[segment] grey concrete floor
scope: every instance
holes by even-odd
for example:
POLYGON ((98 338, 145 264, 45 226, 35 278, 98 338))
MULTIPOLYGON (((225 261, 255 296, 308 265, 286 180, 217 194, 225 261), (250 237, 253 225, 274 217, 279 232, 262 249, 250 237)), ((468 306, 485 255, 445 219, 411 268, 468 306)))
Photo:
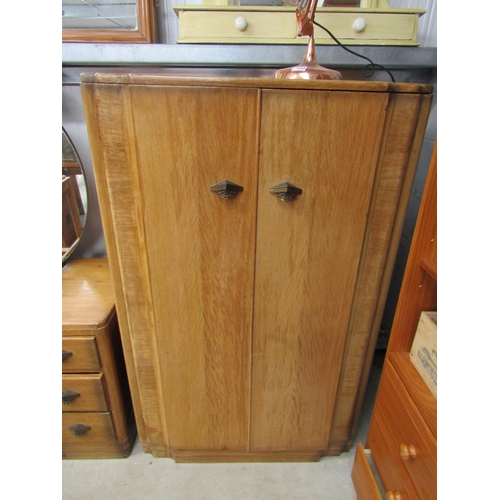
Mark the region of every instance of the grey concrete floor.
POLYGON ((165 458, 157 459, 143 452, 138 439, 129 458, 122 459, 82 460, 62 460, 62 500, 69 500, 210 500, 357 500, 351 480, 351 471, 357 442, 364 444, 372 411, 383 360, 383 351, 376 351, 371 371, 355 441, 352 449, 336 457, 326 457, 315 463, 234 463, 212 464, 177 464, 171 459, 165 458))

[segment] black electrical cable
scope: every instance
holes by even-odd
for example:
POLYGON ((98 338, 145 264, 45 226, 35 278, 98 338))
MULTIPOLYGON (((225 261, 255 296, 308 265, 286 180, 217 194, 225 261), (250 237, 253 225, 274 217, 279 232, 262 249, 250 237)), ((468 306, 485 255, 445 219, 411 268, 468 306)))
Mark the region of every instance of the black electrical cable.
POLYGON ((376 67, 386 72, 390 77, 393 83, 395 80, 392 74, 388 69, 381 65, 375 63, 369 58, 363 55, 357 53, 343 45, 329 30, 314 20, 313 19, 312 23, 324 30, 338 45, 348 52, 356 56, 367 60, 370 64, 364 67, 363 72, 364 76, 368 78, 374 74, 376 67), (369 69, 372 73, 367 73, 369 69))

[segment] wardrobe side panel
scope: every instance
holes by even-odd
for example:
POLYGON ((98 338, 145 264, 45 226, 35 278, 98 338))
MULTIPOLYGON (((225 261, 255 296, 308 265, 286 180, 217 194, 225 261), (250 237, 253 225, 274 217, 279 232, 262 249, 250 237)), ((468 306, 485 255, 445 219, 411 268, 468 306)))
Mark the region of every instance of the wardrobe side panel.
POLYGON ((150 451, 156 446, 163 447, 168 438, 160 399, 158 367, 156 361, 156 347, 152 341, 154 322, 150 307, 151 301, 148 267, 142 237, 142 201, 137 176, 137 161, 135 153, 135 139, 131 125, 130 108, 126 85, 82 84, 82 93, 103 227, 116 302, 117 312, 139 436, 145 451, 150 451))
POLYGON ((403 223, 417 165, 432 100, 432 95, 400 94, 391 94, 378 162, 378 168, 356 289, 338 396, 329 439, 330 453, 335 454, 350 447, 358 421, 387 294, 400 239, 403 223))

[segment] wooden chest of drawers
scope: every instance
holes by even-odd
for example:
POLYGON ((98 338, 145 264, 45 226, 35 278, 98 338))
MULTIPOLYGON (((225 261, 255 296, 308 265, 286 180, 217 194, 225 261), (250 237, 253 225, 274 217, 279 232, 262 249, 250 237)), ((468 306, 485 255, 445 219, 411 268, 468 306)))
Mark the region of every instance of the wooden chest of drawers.
MULTIPOLYGON (((402 381, 389 358, 385 365, 381 380, 373 415, 367 443, 375 460, 378 471, 390 487, 392 491, 400 493, 401 498, 416 499, 436 499, 437 470, 437 446, 436 439, 402 381)), ((405 368, 411 372, 416 371, 408 363, 405 368)))
POLYGON ((83 259, 70 262, 62 272, 62 458, 117 458, 129 456, 135 439, 135 427, 121 346, 107 259, 83 259))

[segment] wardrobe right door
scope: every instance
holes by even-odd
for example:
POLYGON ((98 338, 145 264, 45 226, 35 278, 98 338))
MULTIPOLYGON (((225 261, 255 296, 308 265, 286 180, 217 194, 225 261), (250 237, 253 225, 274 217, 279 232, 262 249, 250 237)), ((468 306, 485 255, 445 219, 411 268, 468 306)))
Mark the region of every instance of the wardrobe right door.
POLYGON ((388 99, 388 94, 371 92, 263 90, 260 143, 253 348, 252 393, 250 440, 252 451, 319 451, 327 448, 358 270, 372 193, 388 99), (302 190, 295 197, 275 194, 284 182, 302 190))

